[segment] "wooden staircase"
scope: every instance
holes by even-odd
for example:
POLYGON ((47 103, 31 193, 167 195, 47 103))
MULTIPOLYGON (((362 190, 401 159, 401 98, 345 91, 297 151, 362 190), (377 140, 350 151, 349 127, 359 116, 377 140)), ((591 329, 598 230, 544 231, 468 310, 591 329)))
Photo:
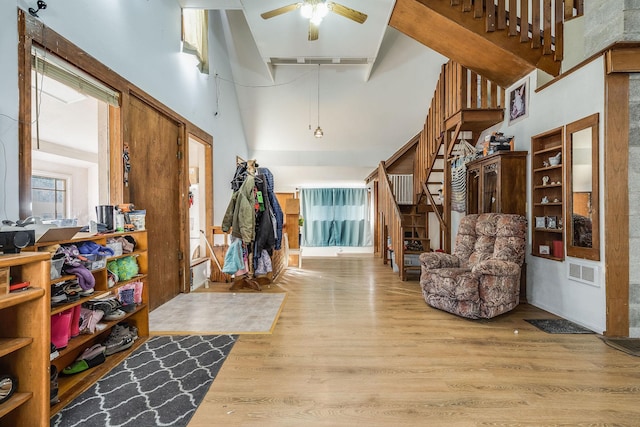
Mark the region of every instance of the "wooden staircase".
POLYGON ((451 59, 504 87, 508 87, 537 68, 553 76, 559 75, 564 52, 564 22, 583 14, 583 0, 397 0, 389 24, 398 30, 451 59))

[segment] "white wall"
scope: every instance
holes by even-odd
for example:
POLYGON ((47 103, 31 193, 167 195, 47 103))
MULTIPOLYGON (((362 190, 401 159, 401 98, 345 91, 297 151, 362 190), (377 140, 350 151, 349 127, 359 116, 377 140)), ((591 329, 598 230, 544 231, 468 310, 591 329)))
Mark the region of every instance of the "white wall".
MULTIPOLYGON (((528 255, 526 260, 527 264, 527 298, 529 303, 601 333, 606 328, 604 269, 604 261, 598 262, 568 258, 560 262, 528 255), (597 287, 567 279, 567 264, 570 260, 599 268, 599 282, 597 287)), ((601 57, 538 93, 533 90, 536 86, 536 72, 530 74, 529 107, 529 116, 509 127, 505 122, 501 130, 507 135, 515 135, 515 149, 529 151, 532 136, 560 127, 595 113, 600 113, 600 159, 604 158, 603 142, 604 138, 604 65, 601 57)), ((606 184, 603 180, 603 167, 601 161, 600 170, 600 224, 604 224, 604 210, 603 203, 606 184)), ((528 183, 527 198, 529 207, 531 202, 530 178, 531 160, 529 155, 527 170, 528 183)), ((601 259, 604 253, 604 227, 600 226, 601 259)), ((527 219, 531 222, 530 212, 528 208, 527 219)), ((529 232, 529 242, 531 242, 531 232, 529 232)), ((512 87, 518 86, 519 82, 512 87)))
MULTIPOLYGON (((100 0, 89 2, 78 0, 51 3, 39 15, 46 25, 128 80, 214 137, 214 141, 220 141, 214 149, 214 170, 217 177, 216 183, 223 181, 222 177, 232 177, 235 166, 235 154, 243 154, 247 151, 234 92, 224 92, 216 104, 214 76, 201 74, 196 67, 194 57, 180 52, 180 9, 176 0, 136 1, 114 0, 100 0), (227 113, 225 119, 215 123, 215 109, 223 109, 227 113), (227 146, 234 146, 233 154, 227 152, 227 146)), ((5 184, 0 188, 0 217, 18 219, 18 147, 17 16, 16 4, 25 10, 33 5, 23 0, 0 2, 0 69, 0 140, 5 152, 0 154, 0 172, 5 184)), ((230 67, 220 46, 224 46, 221 31, 210 30, 210 49, 211 69, 230 67)), ((215 206, 216 218, 224 207, 215 206)))

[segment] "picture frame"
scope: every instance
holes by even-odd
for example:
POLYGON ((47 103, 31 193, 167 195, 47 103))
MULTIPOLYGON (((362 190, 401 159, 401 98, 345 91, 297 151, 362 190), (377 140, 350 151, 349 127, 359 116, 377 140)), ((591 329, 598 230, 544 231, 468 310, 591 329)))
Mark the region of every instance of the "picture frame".
POLYGON ((550 246, 548 245, 539 245, 539 253, 543 255, 550 255, 550 246))
POLYGON ((546 228, 546 218, 544 217, 535 217, 535 228, 546 228))
POLYGON ((546 221, 546 228, 552 229, 556 229, 557 227, 557 217, 555 216, 547 216, 546 221))
POLYGON ((529 87, 529 77, 521 81, 509 91, 508 97, 509 103, 509 108, 508 113, 509 119, 508 123, 511 125, 527 117, 528 113, 529 87))

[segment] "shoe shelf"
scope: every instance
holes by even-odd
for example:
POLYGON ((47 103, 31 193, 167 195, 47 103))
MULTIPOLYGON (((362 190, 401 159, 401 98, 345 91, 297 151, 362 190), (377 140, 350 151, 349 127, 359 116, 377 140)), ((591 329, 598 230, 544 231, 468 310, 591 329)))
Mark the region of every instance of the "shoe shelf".
POLYGON ((29 289, 7 293, 0 295, 0 357, 0 372, 17 378, 18 385, 17 389, 10 399, 0 404, 0 425, 15 426, 47 426, 49 405, 48 401, 49 365, 45 363, 49 350, 48 283, 50 271, 50 258, 45 254, 21 253, 0 255, 0 269, 4 270, 7 286, 11 277, 13 283, 29 281, 29 289))
POLYGON ((61 410, 78 396, 90 388, 96 382, 120 363, 132 352, 141 346, 149 337, 139 337, 129 349, 106 357, 106 362, 81 373, 69 376, 61 376, 58 378, 59 382, 59 393, 58 391, 59 403, 50 407, 51 417, 61 410))
MULTIPOLYGON (((138 264, 139 273, 130 280, 117 282, 113 287, 108 287, 108 272, 106 268, 100 268, 91 270, 96 282, 93 294, 75 300, 51 307, 49 299, 49 315, 57 314, 95 298, 117 295, 117 290, 128 283, 139 281, 143 282, 142 303, 137 305, 134 311, 126 313, 121 319, 109 321, 102 320, 98 323, 106 326, 92 334, 81 334, 70 339, 66 347, 58 350, 60 355, 50 362, 48 356, 45 363, 55 365, 59 373, 73 363, 84 350, 96 344, 102 343, 107 340, 113 327, 122 321, 138 327, 138 338, 132 347, 112 355, 107 356, 105 362, 80 373, 67 376, 62 374, 58 375, 58 396, 59 402, 51 406, 47 403, 48 412, 46 422, 48 426, 49 417, 53 416, 94 384, 98 380, 121 362, 133 351, 149 338, 149 310, 148 301, 149 295, 147 283, 148 263, 148 243, 146 231, 130 231, 126 232, 92 235, 88 233, 77 233, 74 239, 47 243, 24 249, 44 253, 46 246, 58 244, 77 244, 89 240, 105 247, 108 238, 130 236, 136 240, 136 246, 132 252, 106 258, 106 264, 110 261, 128 256, 134 256, 138 264)), ((65 275, 61 277, 47 282, 50 286, 64 281, 75 279, 76 275, 65 275)), ((47 343, 47 354, 49 354, 49 343, 47 343)), ((50 327, 48 318, 46 328, 50 327)), ((48 377, 46 383, 51 383, 48 377)), ((48 385, 45 390, 50 390, 48 385)))

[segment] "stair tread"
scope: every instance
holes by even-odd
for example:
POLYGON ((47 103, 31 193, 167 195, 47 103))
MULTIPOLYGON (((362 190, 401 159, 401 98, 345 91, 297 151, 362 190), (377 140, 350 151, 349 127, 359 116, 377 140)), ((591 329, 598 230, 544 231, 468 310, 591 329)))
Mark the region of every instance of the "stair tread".
POLYGON ((421 251, 415 251, 405 250, 404 254, 406 255, 407 254, 421 254, 427 252, 423 250, 421 251))
POLYGON ((421 266, 404 266, 404 269, 407 270, 420 270, 421 268, 421 266))
POLYGON ((422 241, 428 241, 431 239, 424 237, 405 237, 404 240, 422 241))

